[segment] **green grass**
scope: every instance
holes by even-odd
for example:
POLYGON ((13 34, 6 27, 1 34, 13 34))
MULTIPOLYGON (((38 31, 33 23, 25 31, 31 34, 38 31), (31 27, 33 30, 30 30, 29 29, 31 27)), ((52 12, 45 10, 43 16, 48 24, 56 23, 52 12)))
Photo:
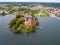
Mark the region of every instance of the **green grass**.
POLYGON ((49 16, 49 13, 47 12, 41 12, 36 15, 40 16, 49 16))

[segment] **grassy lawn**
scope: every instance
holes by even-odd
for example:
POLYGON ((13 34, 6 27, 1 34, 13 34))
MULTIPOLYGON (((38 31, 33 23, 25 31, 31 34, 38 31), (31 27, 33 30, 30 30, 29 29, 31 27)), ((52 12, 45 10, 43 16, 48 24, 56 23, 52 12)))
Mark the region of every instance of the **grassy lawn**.
POLYGON ((50 15, 46 12, 47 13, 41 13, 41 12, 37 15, 40 16, 48 16, 50 15))

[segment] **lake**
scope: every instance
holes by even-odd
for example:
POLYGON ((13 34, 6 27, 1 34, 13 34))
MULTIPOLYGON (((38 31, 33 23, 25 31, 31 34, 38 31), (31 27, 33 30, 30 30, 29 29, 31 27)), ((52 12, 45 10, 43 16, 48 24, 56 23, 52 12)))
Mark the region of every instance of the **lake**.
POLYGON ((39 21, 41 29, 39 29, 32 33, 28 34, 25 33, 21 34, 15 34, 11 31, 10 30, 8 27, 8 23, 11 22, 9 21, 15 17, 15 15, 7 15, 3 16, 0 16, 0 45, 60 45, 60 19, 58 19, 51 17, 45 17, 47 18, 42 17, 38 17, 39 19, 39 21))

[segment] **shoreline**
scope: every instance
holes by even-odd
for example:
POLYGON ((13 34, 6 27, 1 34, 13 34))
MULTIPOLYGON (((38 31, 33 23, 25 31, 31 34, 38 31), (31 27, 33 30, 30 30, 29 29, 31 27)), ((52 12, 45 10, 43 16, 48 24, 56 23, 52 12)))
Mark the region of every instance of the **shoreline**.
POLYGON ((60 18, 56 16, 53 14, 52 14, 49 16, 57 19, 60 19, 60 18))

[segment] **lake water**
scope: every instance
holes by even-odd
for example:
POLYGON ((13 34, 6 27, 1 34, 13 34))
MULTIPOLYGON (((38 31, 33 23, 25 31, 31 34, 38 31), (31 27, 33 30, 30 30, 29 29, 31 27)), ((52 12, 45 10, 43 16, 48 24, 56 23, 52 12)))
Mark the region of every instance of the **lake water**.
POLYGON ((60 45, 60 19, 57 19, 52 17, 42 18, 44 17, 39 17, 39 21, 41 29, 36 30, 35 32, 28 34, 15 34, 11 31, 10 30, 8 27, 8 24, 11 19, 15 17, 14 15, 6 15, 4 16, 0 16, 0 45, 60 45))

